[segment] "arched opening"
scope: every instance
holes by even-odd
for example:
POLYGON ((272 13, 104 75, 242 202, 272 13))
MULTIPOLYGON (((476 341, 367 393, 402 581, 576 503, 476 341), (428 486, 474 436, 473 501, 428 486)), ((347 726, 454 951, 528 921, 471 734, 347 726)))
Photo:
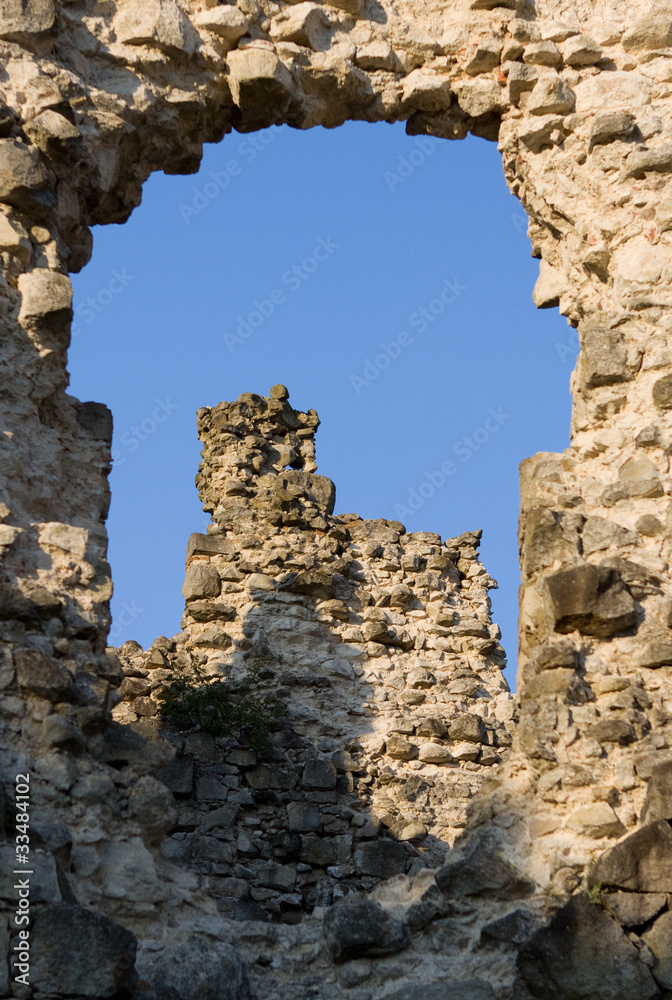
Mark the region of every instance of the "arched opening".
POLYGON ((501 589, 493 593, 494 618, 502 627, 511 684, 515 680, 518 562, 516 539, 519 461, 538 451, 560 451, 567 443, 570 403, 568 379, 576 354, 576 336, 555 312, 537 312, 530 297, 539 267, 529 254, 524 211, 506 189, 496 145, 473 139, 458 143, 404 135, 401 126, 348 124, 336 131, 293 132, 287 127, 228 137, 218 147, 208 147, 199 174, 177 178, 154 175, 145 187, 143 204, 122 229, 98 230, 94 260, 75 281, 75 335, 70 353, 73 391, 81 397, 107 400, 115 415, 113 498, 109 527, 115 584, 113 642, 137 637, 144 645, 177 627, 182 607, 179 589, 185 540, 191 531, 206 529, 191 481, 198 462, 194 411, 249 390, 264 393, 278 380, 289 385, 294 406, 317 409, 323 422, 317 438, 319 470, 337 483, 337 510, 401 520, 409 530, 435 530, 445 537, 483 527, 482 559, 501 589))

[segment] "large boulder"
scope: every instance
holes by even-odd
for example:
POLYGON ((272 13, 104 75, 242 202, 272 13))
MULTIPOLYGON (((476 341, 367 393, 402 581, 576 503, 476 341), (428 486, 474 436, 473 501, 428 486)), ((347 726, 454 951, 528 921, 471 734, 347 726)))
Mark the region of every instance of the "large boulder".
POLYGON ((614 919, 598 905, 591 903, 585 895, 574 896, 553 918, 548 926, 538 931, 520 951, 517 960, 518 971, 532 996, 538 1000, 611 1000, 657 1000, 661 994, 647 966, 640 962, 637 950, 614 919))
POLYGON ((196 938, 166 949, 162 954, 154 985, 157 1000, 251 1000, 251 996, 245 963, 234 947, 221 942, 204 941, 196 938))
POLYGON ((327 910, 323 924, 326 947, 333 962, 341 962, 366 956, 377 956, 395 953, 407 947, 410 940, 408 930, 404 924, 387 913, 380 904, 372 900, 346 899, 327 910))
POLYGON ((76 905, 57 903, 47 906, 36 918, 34 928, 31 933, 31 984, 41 995, 95 998, 120 998, 130 994, 137 979, 134 969, 137 942, 133 934, 104 916, 76 905))
POLYGON ((591 868, 588 875, 589 884, 640 892, 672 892, 672 830, 666 820, 660 820, 637 831, 602 855, 591 868))

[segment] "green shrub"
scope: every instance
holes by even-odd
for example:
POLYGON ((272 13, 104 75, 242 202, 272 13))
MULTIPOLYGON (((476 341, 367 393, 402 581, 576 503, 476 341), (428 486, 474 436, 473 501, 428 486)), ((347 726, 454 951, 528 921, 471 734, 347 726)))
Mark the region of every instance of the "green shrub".
POLYGON ((587 894, 590 902, 595 905, 602 905, 605 892, 603 888, 602 884, 598 883, 590 887, 587 894))
POLYGON ((246 678, 234 681, 214 679, 207 677, 192 655, 191 667, 187 670, 177 668, 167 680, 166 685, 159 695, 161 716, 181 728, 199 727, 204 731, 215 736, 243 735, 250 747, 259 753, 268 753, 272 746, 269 733, 274 726, 285 714, 285 705, 268 691, 269 666, 262 660, 255 660, 250 667, 246 678))

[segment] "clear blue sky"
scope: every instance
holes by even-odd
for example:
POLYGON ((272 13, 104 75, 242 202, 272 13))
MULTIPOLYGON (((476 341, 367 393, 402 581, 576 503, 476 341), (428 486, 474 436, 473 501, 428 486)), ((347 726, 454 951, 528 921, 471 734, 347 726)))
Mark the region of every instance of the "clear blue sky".
POLYGON ((115 414, 109 554, 115 580, 113 643, 135 638, 146 647, 158 635, 178 632, 187 535, 207 526, 193 483, 199 459, 195 410, 250 390, 264 395, 275 382, 287 384, 295 407, 317 409, 323 422, 317 436, 319 470, 337 485, 337 511, 402 520, 409 530, 436 530, 446 537, 483 527, 482 558, 501 588, 491 596, 511 666, 507 674, 512 684, 516 657, 518 464, 536 451, 557 451, 567 447, 570 411, 569 378, 576 356, 576 336, 556 310, 536 311, 531 298, 539 263, 531 258, 523 210, 506 189, 496 145, 475 139, 455 143, 406 137, 402 126, 353 123, 333 131, 275 128, 255 136, 232 135, 206 150, 200 174, 184 177, 153 176, 146 185, 143 202, 126 225, 96 229, 94 259, 74 281, 76 318, 70 357, 71 391, 81 399, 105 402, 115 414))

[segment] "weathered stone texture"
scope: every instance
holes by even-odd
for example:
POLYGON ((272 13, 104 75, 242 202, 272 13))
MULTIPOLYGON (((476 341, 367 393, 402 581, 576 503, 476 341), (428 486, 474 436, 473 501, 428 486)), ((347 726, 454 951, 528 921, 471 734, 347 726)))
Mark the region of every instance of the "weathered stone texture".
MULTIPOLYGON (((517 941, 478 946, 481 927, 513 912, 514 900, 452 899, 413 866, 421 853, 465 830, 463 871, 475 827, 507 831, 494 856, 542 890, 529 901, 530 920, 542 924, 595 864, 603 866, 624 925, 648 912, 658 890, 648 870, 668 864, 666 763, 672 758, 670 512, 670 233, 672 229, 669 6, 585 0, 414 2, 339 0, 322 4, 156 0, 139 5, 0 0, 0 314, 3 331, 3 434, 0 444, 0 673, 5 784, 23 767, 35 775, 35 805, 45 825, 64 824, 69 835, 51 850, 64 870, 58 891, 68 907, 70 879, 79 904, 140 934, 139 969, 154 989, 165 950, 202 935, 238 942, 259 995, 332 997, 439 996, 511 995, 517 941), (571 446, 561 455, 539 455, 522 465, 520 721, 508 760, 505 734, 514 709, 498 680, 499 653, 487 610, 487 576, 476 561, 477 537, 406 536, 395 524, 334 517, 331 483, 314 475, 315 413, 295 414, 281 391, 200 412, 206 447, 199 481, 215 532, 190 542, 183 641, 161 640, 148 652, 126 645, 120 659, 105 647, 111 589, 104 524, 109 504, 110 414, 97 403, 80 403, 65 393, 71 301, 68 274, 82 268, 91 254, 91 225, 125 221, 153 169, 188 173, 198 167, 203 142, 277 123, 333 127, 347 120, 406 121, 408 133, 460 139, 468 133, 499 141, 507 183, 528 211, 533 254, 541 261, 535 299, 540 307, 557 305, 578 332, 583 349, 575 372, 571 446), (287 759, 250 764, 246 747, 158 737, 154 685, 185 648, 235 673, 253 649, 275 658, 289 635, 297 658, 272 683, 288 692, 293 714, 287 759), (376 901, 411 934, 404 956, 362 956, 334 968, 326 956, 319 913, 296 927, 281 922, 247 936, 217 913, 215 895, 241 917, 261 919, 274 892, 288 913, 301 908, 289 860, 259 857, 255 872, 232 857, 255 848, 254 830, 269 832, 284 794, 297 824, 322 829, 288 831, 286 851, 336 862, 328 889, 312 882, 317 911, 352 867, 389 874, 388 854, 408 844, 411 866, 376 901), (164 833, 150 779, 159 767, 183 805, 171 843, 175 862, 153 846, 164 833), (336 788, 299 788, 305 764, 300 739, 337 769, 336 788), (338 810, 355 789, 366 788, 371 815, 360 828, 338 810), (257 428, 240 452, 226 437, 232 419, 257 428), (265 794, 268 814, 238 818, 265 794), (249 545, 248 524, 265 526, 258 544, 249 545), (623 892, 646 896, 624 908, 623 892), (207 442, 223 443, 223 465, 207 442), (335 706, 332 735, 321 728, 335 706), (274 544, 286 532, 292 547, 274 544)), ((656 996, 669 987, 668 912, 651 913, 634 945, 602 909, 575 898, 529 947, 516 987, 522 1000, 551 993, 574 999, 656 996), (595 955, 581 941, 566 965, 567 934, 583 927, 602 942, 595 955)), ((73 979, 61 986, 46 977, 44 995, 87 995, 73 979)), ((101 965, 100 996, 108 990, 109 955, 101 965)), ((202 989, 225 990, 215 974, 202 989)))

